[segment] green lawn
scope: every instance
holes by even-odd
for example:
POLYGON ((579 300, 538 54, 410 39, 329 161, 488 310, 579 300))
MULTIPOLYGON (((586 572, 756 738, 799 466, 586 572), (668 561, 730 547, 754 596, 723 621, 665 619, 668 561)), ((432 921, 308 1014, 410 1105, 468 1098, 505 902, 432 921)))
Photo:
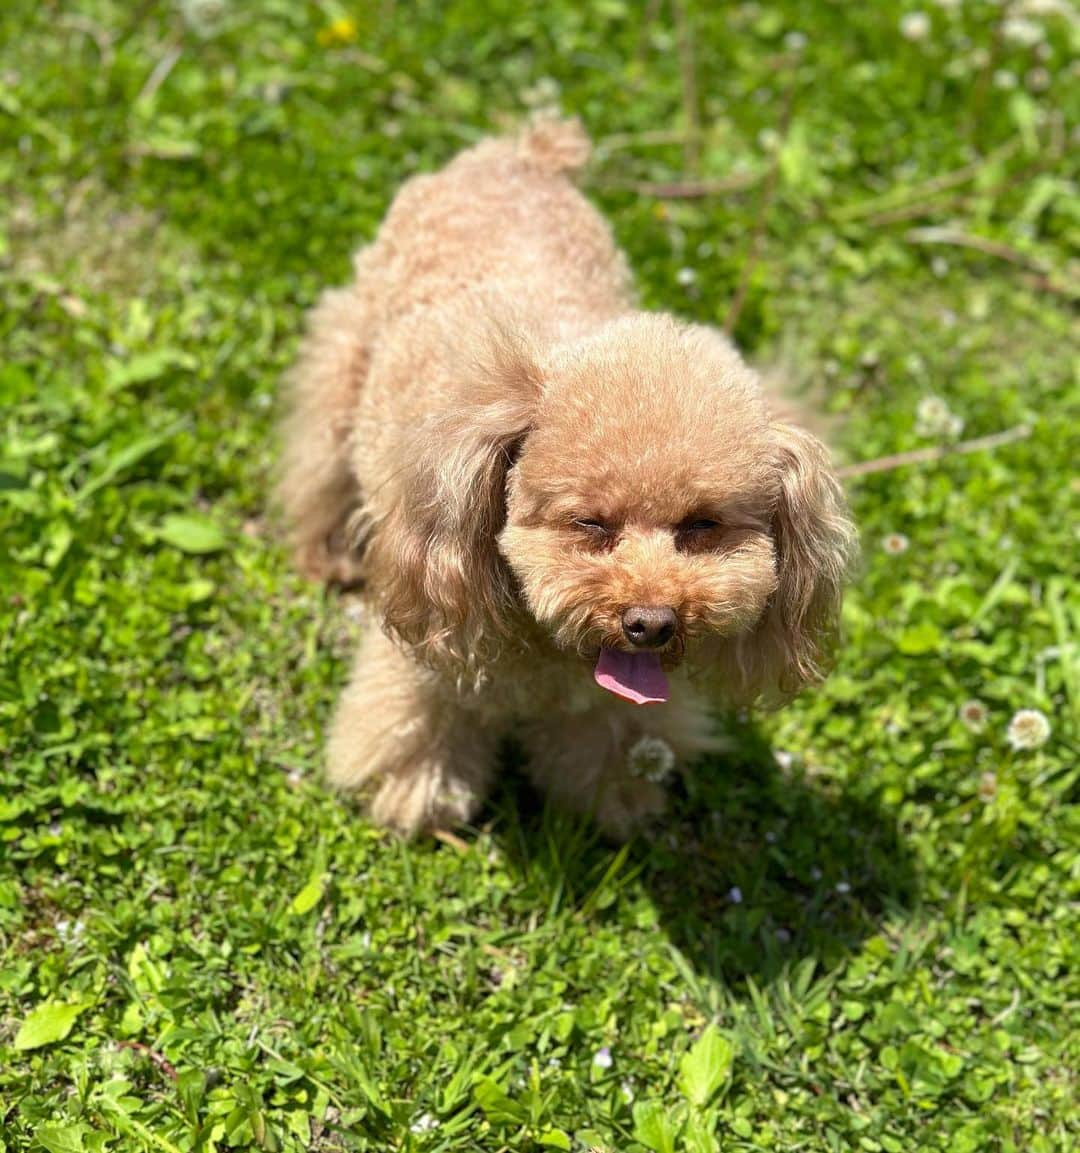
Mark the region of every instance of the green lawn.
POLYGON ((1080 611, 1068 569, 1077 556, 1078 371, 1076 129, 1080 28, 1053 4, 796 2, 720 3, 289 0, 7 0, 0 24, 0 1150, 518 1150, 1051 1152, 1078 1144, 1077 759, 1080 611), (324 728, 359 628, 347 604, 297 580, 267 518, 278 382, 318 288, 342 280, 401 179, 550 103, 581 116, 599 146, 585 183, 632 257, 645 303, 723 326, 762 362, 777 362, 838 415, 840 449, 849 463, 1030 425, 1001 447, 849 479, 865 555, 845 608, 846 641, 833 679, 776 717, 726 720, 740 751, 696 770, 659 833, 619 849, 544 806, 511 772, 476 830, 408 846, 376 830, 318 783, 324 728), (1040 748, 1012 748, 1007 729, 1020 709, 1040 709, 1052 731, 1040 748))

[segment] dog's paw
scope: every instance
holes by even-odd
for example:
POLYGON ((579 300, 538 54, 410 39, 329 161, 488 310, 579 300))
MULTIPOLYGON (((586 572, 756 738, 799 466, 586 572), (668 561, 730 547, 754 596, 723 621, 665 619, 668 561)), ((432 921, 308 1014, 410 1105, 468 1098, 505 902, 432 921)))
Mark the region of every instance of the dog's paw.
POLYGON ((448 830, 466 823, 477 813, 482 799, 466 782, 447 776, 441 766, 427 762, 422 762, 386 776, 379 785, 370 805, 370 815, 375 822, 409 836, 440 829, 448 830))
POLYGON ((662 814, 666 806, 666 791, 658 784, 642 778, 632 778, 612 782, 601 797, 595 811, 595 818, 606 835, 618 840, 624 840, 631 836, 650 820, 662 814))

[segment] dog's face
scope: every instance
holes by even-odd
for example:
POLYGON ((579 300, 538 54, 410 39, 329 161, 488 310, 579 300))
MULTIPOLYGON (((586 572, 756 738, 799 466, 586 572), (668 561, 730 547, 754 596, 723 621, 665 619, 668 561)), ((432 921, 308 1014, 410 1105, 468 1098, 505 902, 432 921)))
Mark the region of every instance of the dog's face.
POLYGON ((753 377, 714 335, 700 336, 667 325, 646 330, 610 331, 548 366, 543 399, 508 482, 507 521, 498 543, 530 612, 560 647, 595 662, 606 649, 619 654, 620 680, 632 687, 656 667, 716 660, 718 642, 754 629, 779 583, 772 524, 780 493, 766 408, 753 377))
POLYGON ((512 350, 488 368, 480 397, 431 437, 432 466, 417 473, 417 491, 403 507, 429 510, 418 531, 402 535, 391 558, 396 586, 387 603, 387 621, 407 639, 470 660, 491 633, 512 631, 514 615, 526 611, 559 649, 594 662, 597 682, 637 702, 666 699, 666 671, 678 665, 715 670, 734 702, 787 696, 817 676, 836 624, 841 584, 851 551, 852 531, 823 446, 808 433, 772 419, 757 378, 717 333, 640 312, 613 322, 591 337, 538 361, 512 350))

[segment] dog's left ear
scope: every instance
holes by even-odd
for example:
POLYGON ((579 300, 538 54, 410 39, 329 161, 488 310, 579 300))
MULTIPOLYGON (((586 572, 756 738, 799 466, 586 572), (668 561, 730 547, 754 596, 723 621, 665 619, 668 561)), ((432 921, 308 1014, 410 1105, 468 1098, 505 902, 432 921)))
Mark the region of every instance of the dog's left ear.
POLYGON ((411 646, 420 660, 477 672, 489 658, 501 634, 507 633, 515 601, 509 570, 497 550, 496 539, 506 519, 506 479, 532 423, 542 384, 532 351, 516 336, 500 331, 461 376, 459 403, 416 432, 393 505, 371 527, 367 558, 387 630, 411 646))
POLYGON ((777 586, 757 630, 739 639, 736 655, 735 698, 747 703, 760 697, 773 702, 785 700, 825 676, 838 632, 843 583, 856 554, 856 534, 840 484, 830 468, 828 449, 814 435, 793 425, 778 423, 773 425, 774 461, 778 492, 771 528, 776 552, 777 586))

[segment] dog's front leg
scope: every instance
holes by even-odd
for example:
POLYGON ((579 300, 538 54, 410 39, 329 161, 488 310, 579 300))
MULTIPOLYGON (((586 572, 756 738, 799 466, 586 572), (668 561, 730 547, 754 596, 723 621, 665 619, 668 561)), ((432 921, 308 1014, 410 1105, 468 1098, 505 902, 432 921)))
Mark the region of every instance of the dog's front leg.
POLYGON ((644 708, 613 699, 602 699, 587 711, 568 714, 555 726, 548 720, 527 725, 525 736, 530 775, 540 787, 566 806, 592 814, 607 835, 622 840, 665 809, 667 780, 700 753, 720 749, 724 743, 714 734, 705 704, 686 686, 682 686, 677 699, 666 704, 644 708))
POLYGON ((401 652, 382 633, 366 638, 334 718, 328 751, 328 778, 341 788, 368 792, 373 820, 409 835, 422 831, 459 825, 474 816, 482 802, 496 762, 496 738, 483 727, 480 718, 466 708, 448 683, 401 652))

